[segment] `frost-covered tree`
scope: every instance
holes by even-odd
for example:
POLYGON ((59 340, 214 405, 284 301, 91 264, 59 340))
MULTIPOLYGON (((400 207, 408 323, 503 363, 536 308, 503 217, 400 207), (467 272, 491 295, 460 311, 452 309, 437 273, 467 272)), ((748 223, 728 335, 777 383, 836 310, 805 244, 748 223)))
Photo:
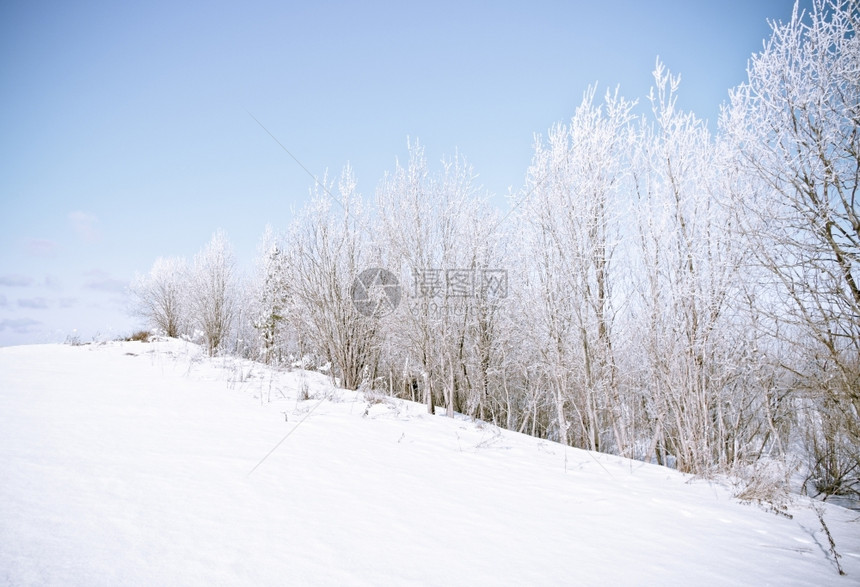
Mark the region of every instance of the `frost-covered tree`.
POLYGON ((736 219, 761 267, 770 272, 769 295, 760 301, 769 311, 769 330, 779 343, 785 384, 799 392, 817 408, 804 420, 822 429, 840 430, 829 439, 848 438, 840 458, 847 456, 849 469, 860 470, 860 283, 860 205, 857 200, 860 175, 860 39, 857 35, 860 7, 855 0, 814 0, 810 12, 801 12, 797 5, 789 22, 772 23, 772 33, 761 52, 753 56, 748 67, 748 81, 731 92, 731 104, 723 111, 722 128, 733 143, 739 167, 749 173, 755 186, 735 198, 736 219), (836 418, 840 423, 814 424, 822 419, 836 418))
POLYGON ((378 353, 377 321, 359 313, 351 297, 353 284, 361 271, 372 265, 368 257, 366 218, 351 168, 346 167, 338 183, 336 198, 333 194, 334 185, 324 180, 314 186, 311 202, 290 231, 287 246, 289 320, 310 343, 317 354, 329 362, 341 386, 356 390, 360 384, 375 377, 378 353))
POLYGON ((283 351, 284 333, 286 325, 288 298, 288 276, 287 257, 283 244, 279 243, 271 227, 267 225, 258 250, 257 265, 252 295, 253 299, 249 301, 251 318, 252 323, 257 332, 259 345, 259 356, 267 364, 280 359, 283 351))
POLYGON ((443 161, 441 171, 430 171, 422 146, 417 142, 409 145, 409 161, 405 166, 398 163, 393 173, 387 175, 377 191, 378 237, 389 269, 397 275, 404 287, 404 309, 386 323, 386 331, 405 352, 398 358, 404 371, 410 365, 423 390, 423 399, 431 413, 438 403, 445 405, 448 414, 466 410, 471 383, 467 364, 468 334, 475 321, 475 298, 480 292, 482 278, 490 268, 482 264, 492 262, 486 254, 486 240, 490 237, 491 217, 480 212, 482 206, 471 166, 459 155, 443 161))
POLYGON ((637 202, 635 216, 637 286, 629 307, 636 320, 640 386, 649 416, 652 439, 648 454, 655 454, 660 463, 672 456, 681 470, 702 473, 719 466, 725 469, 741 456, 740 451, 752 449, 752 438, 732 425, 739 419, 745 423, 756 404, 748 400, 757 391, 738 385, 738 366, 746 360, 745 334, 747 327, 735 304, 741 293, 745 278, 741 272, 747 252, 731 230, 730 214, 719 203, 723 171, 716 148, 705 123, 690 112, 680 111, 676 103, 680 77, 671 75, 659 61, 654 73, 655 87, 650 96, 654 120, 642 123, 633 168, 637 202))
POLYGON ((460 402, 459 410, 473 417, 507 425, 509 411, 503 399, 503 391, 510 366, 503 360, 511 348, 506 337, 510 314, 515 309, 510 302, 510 279, 516 279, 516 269, 510 262, 510 256, 505 254, 509 247, 508 235, 500 225, 501 220, 498 215, 490 211, 484 202, 473 209, 473 216, 469 219, 474 229, 466 233, 465 250, 471 251, 470 262, 475 268, 475 290, 468 300, 470 312, 463 315, 460 342, 456 348, 461 365, 462 385, 464 399, 460 402))
POLYGON ((135 314, 147 320, 149 326, 159 330, 169 337, 178 337, 186 332, 189 322, 189 303, 187 287, 189 275, 189 269, 185 260, 177 257, 167 258, 162 257, 157 259, 147 274, 136 276, 130 288, 133 300, 133 310, 135 314))
POLYGON ((613 289, 615 282, 614 252, 620 237, 619 212, 619 192, 626 173, 625 156, 630 149, 628 128, 633 104, 608 91, 602 105, 594 104, 595 88, 589 88, 569 124, 552 127, 546 141, 538 140, 527 180, 526 197, 521 209, 530 261, 524 282, 528 284, 533 303, 519 308, 531 317, 529 332, 542 372, 540 385, 550 393, 556 412, 555 436, 559 441, 598 450, 611 443, 621 450, 628 445, 619 389, 614 350, 614 310, 613 289))
POLYGON ((239 308, 237 304, 237 278, 234 259, 231 247, 224 232, 218 229, 207 245, 195 256, 189 294, 192 322, 202 333, 204 342, 210 355, 214 355, 227 342, 239 308))

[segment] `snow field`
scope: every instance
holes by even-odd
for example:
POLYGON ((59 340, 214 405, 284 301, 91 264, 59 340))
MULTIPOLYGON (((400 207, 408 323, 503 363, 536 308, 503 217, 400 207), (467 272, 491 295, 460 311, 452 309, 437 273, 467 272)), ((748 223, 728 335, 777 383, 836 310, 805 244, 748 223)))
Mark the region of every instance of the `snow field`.
POLYGON ((700 585, 854 585, 860 576, 860 523, 857 512, 827 505, 825 516, 848 576, 838 576, 822 527, 805 499, 797 498, 788 519, 736 501, 726 487, 652 465, 570 448, 470 421, 427 415, 424 406, 391 399, 370 406, 361 393, 335 389, 321 373, 273 372, 260 365, 233 359, 207 359, 198 347, 177 341, 75 347, 58 345, 0 348, 0 582, 11 585, 525 585, 529 584, 700 585), (305 384, 312 399, 296 399, 305 384))

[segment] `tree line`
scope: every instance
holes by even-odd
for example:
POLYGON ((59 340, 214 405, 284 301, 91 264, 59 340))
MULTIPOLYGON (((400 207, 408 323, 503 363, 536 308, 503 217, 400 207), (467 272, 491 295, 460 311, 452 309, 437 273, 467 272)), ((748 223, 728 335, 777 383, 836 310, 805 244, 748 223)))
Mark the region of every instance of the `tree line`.
POLYGON ((812 11, 772 25, 772 35, 749 61, 748 81, 731 90, 714 135, 704 121, 676 106, 680 80, 657 61, 646 115, 616 90, 600 96, 590 87, 571 118, 537 137, 523 188, 503 211, 491 205, 467 160, 459 154, 430 166, 419 142, 409 143, 408 156, 380 181, 372 197, 363 197, 348 166, 336 180, 326 177, 313 186, 310 202, 284 233, 266 229, 253 275, 240 278, 225 235, 219 231, 194 260, 160 259, 132 286, 137 311, 167 335, 197 338, 212 353, 235 353, 274 365, 325 368, 346 388, 373 390, 492 422, 499 426, 570 445, 655 462, 700 475, 729 473, 784 489, 796 469, 805 473, 804 488, 822 494, 860 494, 860 216, 856 199, 860 177, 860 40, 856 35, 860 6, 855 0, 814 0, 812 11))

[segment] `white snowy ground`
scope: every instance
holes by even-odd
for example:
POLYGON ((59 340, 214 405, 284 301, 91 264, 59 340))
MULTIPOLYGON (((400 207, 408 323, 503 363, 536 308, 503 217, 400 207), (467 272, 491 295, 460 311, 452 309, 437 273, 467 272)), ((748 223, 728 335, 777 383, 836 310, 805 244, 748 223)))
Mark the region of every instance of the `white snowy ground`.
POLYGON ((259 365, 227 359, 205 359, 193 345, 173 341, 74 347, 57 345, 0 348, 0 583, 15 585, 856 585, 860 580, 860 514, 828 505, 825 516, 848 576, 838 576, 824 531, 807 501, 797 499, 791 520, 733 500, 726 488, 655 466, 577 450, 467 421, 427 415, 422 406, 394 401, 368 407, 361 394, 334 389, 323 375, 303 372, 272 374, 259 365), (296 400, 304 381, 313 399, 296 400), (249 473, 287 434, 291 433, 253 473, 249 473))

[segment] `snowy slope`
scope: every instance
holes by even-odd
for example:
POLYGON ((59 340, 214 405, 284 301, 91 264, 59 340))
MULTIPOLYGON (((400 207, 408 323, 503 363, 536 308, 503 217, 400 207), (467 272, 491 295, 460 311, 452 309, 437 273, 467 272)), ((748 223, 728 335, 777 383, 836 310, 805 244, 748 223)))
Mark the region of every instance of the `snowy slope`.
POLYGON ((390 401, 369 406, 361 394, 334 389, 323 375, 299 372, 274 374, 258 365, 229 359, 205 359, 195 346, 174 341, 157 343, 115 343, 99 346, 40 346, 0 348, 0 584, 21 585, 735 585, 855 585, 860 581, 860 524, 857 513, 828 505, 825 516, 848 576, 838 577, 821 524, 805 501, 797 500, 791 520, 733 500, 725 488, 659 467, 581 451, 470 422, 426 415, 422 406, 390 401), (304 385, 312 399, 296 399, 304 385))

